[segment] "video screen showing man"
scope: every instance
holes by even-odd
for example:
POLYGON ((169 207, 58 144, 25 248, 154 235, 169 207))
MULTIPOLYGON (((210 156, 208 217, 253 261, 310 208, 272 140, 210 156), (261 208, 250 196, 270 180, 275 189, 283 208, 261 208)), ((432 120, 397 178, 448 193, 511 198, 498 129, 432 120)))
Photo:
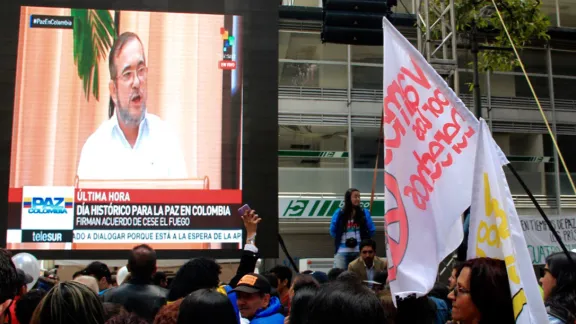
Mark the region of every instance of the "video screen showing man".
POLYGON ((80 180, 157 179, 187 179, 186 165, 179 141, 175 133, 171 131, 170 126, 157 116, 147 112, 147 88, 148 70, 143 43, 136 33, 126 32, 118 36, 111 48, 109 56, 110 119, 103 122, 97 130, 86 141, 81 152, 77 175, 80 180))

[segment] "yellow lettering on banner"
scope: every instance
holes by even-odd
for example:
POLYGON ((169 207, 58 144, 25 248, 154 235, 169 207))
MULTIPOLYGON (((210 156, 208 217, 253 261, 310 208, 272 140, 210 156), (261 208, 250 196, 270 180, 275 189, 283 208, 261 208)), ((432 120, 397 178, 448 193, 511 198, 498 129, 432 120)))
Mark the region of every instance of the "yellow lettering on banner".
POLYGON ((510 255, 505 257, 505 262, 509 279, 510 280, 516 284, 520 284, 520 278, 518 275, 516 268, 515 261, 515 257, 512 255, 510 255))
MULTIPOLYGON (((500 206, 500 202, 491 196, 491 189, 488 174, 484 173, 484 180, 485 216, 489 218, 490 226, 488 222, 482 220, 479 225, 477 235, 476 251, 477 257, 484 257, 488 256, 480 247, 481 243, 487 244, 492 247, 500 248, 503 242, 511 236, 509 227, 508 218, 505 211, 500 206), (495 218, 490 218, 493 214, 495 218), (493 234, 495 239, 491 239, 493 234)), ((511 289, 513 294, 513 307, 515 320, 517 320, 527 302, 525 293, 522 288, 518 289, 519 284, 521 288, 521 280, 517 270, 515 256, 513 254, 504 256, 509 282, 517 287, 511 289)))
POLYGON ((527 299, 525 293, 523 289, 520 289, 513 297, 513 303, 514 317, 516 322, 518 318, 522 311, 524 307, 527 303, 527 299))

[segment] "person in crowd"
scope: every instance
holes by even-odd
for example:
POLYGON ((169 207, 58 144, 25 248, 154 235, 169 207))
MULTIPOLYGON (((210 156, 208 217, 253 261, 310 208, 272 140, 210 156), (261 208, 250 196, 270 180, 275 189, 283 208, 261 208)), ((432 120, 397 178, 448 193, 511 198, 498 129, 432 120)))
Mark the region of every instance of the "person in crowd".
POLYGON ((320 284, 312 275, 308 274, 297 274, 294 279, 290 288, 289 294, 291 301, 298 290, 305 288, 316 290, 320 288, 320 284))
POLYGON ((18 288, 17 293, 14 298, 12 302, 6 315, 4 323, 13 324, 18 324, 19 322, 16 316, 16 305, 20 298, 28 292, 27 285, 33 282, 33 278, 20 269, 16 269, 17 273, 18 283, 18 288))
POLYGON ((154 320, 153 324, 176 324, 177 322, 179 312, 179 308, 184 299, 183 298, 168 304, 160 309, 154 320))
MULTIPOLYGON (((289 294, 290 296, 290 303, 291 307, 285 313, 286 316, 291 315, 293 306, 292 301, 297 293, 301 290, 317 291, 321 285, 312 275, 308 274, 299 274, 295 276, 295 277, 292 283, 289 294)), ((301 310, 299 315, 296 316, 301 319, 304 310, 301 310)), ((288 316, 285 321, 286 323, 289 321, 288 316)))
POLYGON ((344 272, 346 270, 339 268, 332 268, 328 273, 328 282, 332 282, 337 280, 338 276, 344 272))
POLYGON ((385 318, 385 322, 383 323, 390 324, 396 324, 397 310, 396 306, 394 304, 393 298, 389 290, 390 289, 388 289, 379 293, 378 297, 379 297, 381 303, 384 310, 385 318))
POLYGON ((224 324, 238 324, 238 319, 234 308, 230 301, 225 294, 212 289, 201 289, 195 291, 186 297, 180 305, 177 324, 186 324, 190 323, 199 324, 211 324, 215 323, 224 324))
POLYGON ((103 302, 109 302, 123 305, 128 312, 132 312, 148 321, 152 321, 158 311, 166 302, 168 292, 166 289, 153 285, 151 281, 152 276, 156 271, 156 265, 157 259, 156 252, 150 246, 143 244, 133 248, 129 257, 127 267, 132 277, 127 283, 107 291, 102 296, 103 302))
POLYGON ((278 298, 270 296, 271 286, 265 277, 261 275, 253 273, 249 273, 241 278, 233 291, 237 294, 237 302, 238 308, 242 317, 249 320, 251 324, 283 324, 285 316, 282 313, 282 306, 278 298))
POLYGON ((153 284, 159 286, 163 288, 168 288, 167 276, 166 273, 162 272, 156 272, 153 276, 153 284))
POLYGON ((12 261, 10 252, 4 249, 0 249, 0 318, 4 318, 4 314, 5 314, 16 295, 21 284, 17 271, 12 261))
POLYGON ((360 246, 360 257, 351 262, 348 266, 348 271, 354 272, 359 276, 361 281, 374 281, 374 276, 376 272, 384 271, 387 270, 387 260, 376 256, 376 242, 371 239, 366 239, 361 241, 360 246))
POLYGON ((576 253, 570 251, 569 253, 574 263, 570 262, 567 255, 563 252, 560 252, 549 255, 546 259, 546 263, 544 268, 542 268, 540 282, 543 288, 545 304, 550 323, 553 324, 576 323, 576 270, 573 264, 576 263, 576 253))
POLYGON ((356 282, 337 281, 321 287, 311 300, 309 306, 308 324, 322 324, 326 323, 335 324, 361 323, 366 324, 380 324, 385 323, 385 317, 383 308, 377 296, 366 287, 356 282))
POLYGON ((221 267, 217 264, 215 260, 207 258, 197 258, 188 261, 179 268, 168 292, 167 299, 170 303, 185 297, 189 294, 199 289, 210 288, 216 288, 219 284, 219 276, 221 272, 221 267))
POLYGON ((321 285, 326 283, 329 281, 328 276, 325 272, 319 271, 311 271, 313 272, 309 274, 321 285))
POLYGON ((375 227, 369 211, 361 207, 360 202, 360 191, 351 187, 345 194, 344 208, 336 210, 332 218, 330 226, 330 234, 334 239, 335 254, 334 257, 334 268, 348 269, 348 264, 358 257, 359 251, 359 243, 364 240, 372 238, 375 232, 375 227))
POLYGON ((111 282, 109 284, 110 288, 113 288, 118 286, 117 279, 118 281, 117 276, 117 274, 116 273, 112 273, 111 280, 111 282))
POLYGON ((77 175, 79 179, 100 180, 133 179, 187 179, 186 162, 177 137, 170 126, 159 117, 147 112, 147 95, 148 67, 143 43, 137 34, 130 32, 125 32, 115 38, 109 54, 109 68, 110 76, 109 87, 110 95, 109 120, 104 121, 94 133, 87 139, 82 148, 78 164, 77 175), (129 159, 125 156, 138 157, 129 159))
MULTIPOLYGON (((436 306, 433 300, 426 296, 416 298, 414 295, 401 299, 397 299, 397 309, 395 317, 396 323, 409 323, 430 324, 434 324, 438 323, 436 317, 436 306)), ((447 323, 445 322, 441 323, 442 324, 447 323)))
POLYGON ((456 286, 448 296, 452 302, 452 319, 462 324, 473 323, 484 324, 493 323, 510 324, 515 323, 512 301, 509 285, 506 266, 504 261, 490 258, 477 258, 466 261, 463 265, 458 277, 456 286))
POLYGON ((99 289, 98 282, 95 277, 85 275, 81 275, 81 276, 75 278, 73 281, 81 283, 85 285, 95 292, 97 294, 99 294, 99 289))
POLYGON ((385 290, 387 282, 388 274, 387 270, 383 270, 385 271, 380 271, 375 273, 374 276, 373 283, 370 288, 378 295, 383 291, 385 290))
POLYGON ((269 270, 277 276, 278 280, 277 290, 279 295, 282 306, 288 309, 290 308, 290 301, 289 292, 292 281, 292 271, 289 267, 282 265, 278 265, 269 270))
POLYGON ((456 261, 452 269, 451 274, 448 280, 448 290, 451 291, 456 287, 458 274, 459 274, 462 268, 464 262, 456 261))
POLYGON ((98 261, 94 261, 87 266, 83 271, 82 269, 82 275, 94 277, 97 281, 98 286, 99 290, 99 295, 103 294, 111 287, 110 283, 112 282, 112 277, 111 272, 108 266, 103 263, 98 261))
POLYGON ((104 324, 104 311, 101 303, 97 295, 86 286, 80 283, 71 281, 57 283, 45 296, 35 310, 30 321, 31 324, 68 324, 72 323, 95 324, 104 324))
POLYGON ((278 285, 278 278, 275 274, 268 271, 261 274, 268 280, 272 287, 271 296, 280 298, 280 297, 277 291, 278 285))
POLYGON ((222 285, 218 287, 219 279, 220 267, 214 260, 208 259, 199 259, 191 260, 181 267, 177 273, 170 286, 170 291, 168 295, 168 305, 160 312, 164 315, 155 319, 156 324, 170 324, 175 323, 178 312, 178 307, 173 307, 173 303, 179 303, 185 297, 196 290, 205 288, 214 289, 226 294, 235 308, 235 312, 240 321, 240 314, 237 305, 236 293, 232 290, 243 276, 254 271, 258 258, 258 250, 255 244, 255 240, 258 224, 261 220, 254 210, 246 211, 242 217, 247 236, 245 247, 236 274, 231 280, 228 285, 222 285), (174 314, 177 314, 172 318, 169 317, 174 314))
POLYGON ((72 279, 73 280, 74 280, 80 276, 84 275, 83 274, 84 269, 77 271, 73 274, 72 279))
MULTIPOLYGON (((308 319, 309 313, 309 304, 310 302, 317 292, 319 288, 315 288, 307 286, 302 287, 297 289, 292 299, 291 304, 291 311, 289 316, 284 319, 284 324, 306 324, 308 319)), ((296 286, 296 282, 292 287, 296 286)))
POLYGON ((122 313, 124 314, 117 315, 109 319, 104 323, 106 324, 149 324, 149 322, 133 313, 122 313))
MULTIPOLYGON (((34 289, 28 292, 21 297, 16 303, 15 316, 17 323, 24 324, 29 324, 33 313, 36 308, 40 302, 46 294, 44 290, 34 289)), ((13 324, 16 322, 12 322, 13 324)))
POLYGON ((450 291, 447 286, 443 283, 437 282, 427 296, 435 303, 436 309, 436 323, 445 324, 451 317, 451 310, 452 306, 450 300, 448 299, 448 295, 450 291))
POLYGON ((120 315, 128 314, 128 313, 123 306, 119 304, 109 303, 106 302, 101 305, 103 305, 105 320, 107 321, 113 317, 120 315))
POLYGON ((345 282, 353 284, 362 284, 362 281, 361 281, 359 276, 355 273, 350 271, 343 271, 338 277, 336 281, 339 282, 345 282))

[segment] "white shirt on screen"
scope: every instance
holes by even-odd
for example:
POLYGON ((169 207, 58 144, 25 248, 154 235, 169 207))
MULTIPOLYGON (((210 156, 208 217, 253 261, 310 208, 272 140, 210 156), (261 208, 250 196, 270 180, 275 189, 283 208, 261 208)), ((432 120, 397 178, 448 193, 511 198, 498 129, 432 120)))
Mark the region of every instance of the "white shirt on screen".
POLYGON ((119 126, 116 113, 111 118, 103 123, 88 139, 84 145, 81 152, 77 175, 82 180, 123 180, 146 179, 187 179, 186 166, 178 139, 167 123, 161 120, 158 116, 146 113, 145 117, 140 124, 138 137, 133 148, 128 142, 119 126))

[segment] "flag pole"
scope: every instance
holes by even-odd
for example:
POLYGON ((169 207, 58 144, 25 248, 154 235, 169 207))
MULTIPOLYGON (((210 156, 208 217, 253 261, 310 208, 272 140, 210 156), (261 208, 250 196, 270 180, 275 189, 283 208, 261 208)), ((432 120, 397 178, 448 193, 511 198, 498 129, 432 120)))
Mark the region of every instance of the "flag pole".
POLYGON ((559 244, 562 250, 566 255, 568 259, 572 266, 576 268, 576 263, 572 258, 570 253, 554 228, 551 222, 539 204, 530 190, 515 169, 510 162, 507 166, 509 169, 511 171, 530 198, 536 208, 546 223, 548 227, 552 233, 559 244))

